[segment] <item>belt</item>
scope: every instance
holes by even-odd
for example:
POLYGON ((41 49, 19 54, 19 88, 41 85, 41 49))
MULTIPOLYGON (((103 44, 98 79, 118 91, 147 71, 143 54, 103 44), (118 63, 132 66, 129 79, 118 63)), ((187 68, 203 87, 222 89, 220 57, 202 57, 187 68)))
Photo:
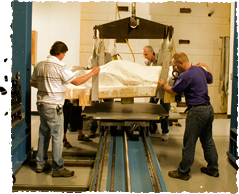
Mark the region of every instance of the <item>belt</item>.
POLYGON ((202 106, 207 106, 211 105, 210 102, 207 103, 195 105, 189 105, 187 108, 184 112, 185 113, 186 113, 192 108, 202 106))
POLYGON ((194 107, 203 106, 209 106, 210 104, 210 102, 207 102, 209 103, 195 105, 189 105, 188 108, 190 109, 194 107))

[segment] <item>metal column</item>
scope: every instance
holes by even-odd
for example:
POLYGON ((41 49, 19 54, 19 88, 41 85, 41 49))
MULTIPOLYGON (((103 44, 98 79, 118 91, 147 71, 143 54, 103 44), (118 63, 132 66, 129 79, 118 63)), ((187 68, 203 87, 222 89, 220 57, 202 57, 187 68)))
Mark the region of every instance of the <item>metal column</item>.
POLYGON ((26 159, 31 150, 31 124, 30 105, 31 107, 30 98, 30 87, 29 82, 31 74, 31 31, 32 9, 32 2, 24 2, 12 1, 13 16, 12 29, 13 30, 12 39, 12 77, 18 72, 20 72, 21 96, 22 107, 23 117, 22 121, 16 126, 11 129, 12 147, 11 146, 12 162, 12 166, 13 174, 18 170, 21 165, 26 159))
POLYGON ((237 6, 237 2, 235 2, 235 18, 234 37, 234 48, 233 67, 232 86, 232 96, 231 115, 231 124, 230 137, 229 150, 227 153, 228 156, 231 161, 236 165, 236 160, 238 159, 237 144, 237 129, 238 125, 237 120, 238 112, 237 114, 238 100, 238 57, 237 53, 238 45, 238 41, 237 22, 236 10, 237 6))

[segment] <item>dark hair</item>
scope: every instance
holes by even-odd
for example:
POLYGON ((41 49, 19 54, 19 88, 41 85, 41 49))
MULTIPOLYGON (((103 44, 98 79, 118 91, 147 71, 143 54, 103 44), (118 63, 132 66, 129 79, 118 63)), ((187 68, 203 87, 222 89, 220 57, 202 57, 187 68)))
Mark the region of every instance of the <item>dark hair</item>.
POLYGON ((65 43, 64 43, 60 41, 56 41, 52 46, 50 50, 50 54, 54 56, 57 56, 61 53, 66 53, 68 50, 68 48, 65 43))

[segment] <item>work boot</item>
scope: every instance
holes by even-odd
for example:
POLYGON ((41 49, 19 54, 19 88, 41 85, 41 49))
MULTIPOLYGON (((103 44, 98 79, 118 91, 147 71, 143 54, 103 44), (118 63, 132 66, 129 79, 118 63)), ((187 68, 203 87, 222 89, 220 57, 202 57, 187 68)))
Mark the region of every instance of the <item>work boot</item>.
POLYGON ((177 171, 179 170, 173 170, 175 171, 170 171, 168 172, 168 176, 173 177, 171 178, 176 178, 184 180, 188 180, 189 179, 189 175, 182 175, 177 171))
POLYGON ((218 171, 214 172, 207 171, 209 170, 205 167, 202 167, 201 170, 201 172, 206 174, 210 176, 217 177, 219 177, 219 172, 218 171))
POLYGON ((52 172, 52 177, 70 177, 74 175, 74 171, 67 170, 65 167, 64 169, 60 169, 62 170, 52 172))
POLYGON ((89 134, 89 138, 95 138, 95 132, 90 132, 89 134))
POLYGON ((37 167, 36 172, 39 173, 43 172, 44 171, 51 170, 52 167, 51 164, 47 163, 46 164, 44 167, 38 166, 37 167))
POLYGON ((161 140, 163 141, 167 141, 169 137, 169 133, 163 133, 161 136, 161 140))

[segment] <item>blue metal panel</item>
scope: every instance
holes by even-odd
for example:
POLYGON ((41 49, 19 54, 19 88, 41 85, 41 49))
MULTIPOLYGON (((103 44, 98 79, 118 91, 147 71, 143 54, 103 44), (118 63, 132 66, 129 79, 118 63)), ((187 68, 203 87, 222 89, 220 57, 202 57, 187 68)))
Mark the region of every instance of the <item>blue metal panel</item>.
POLYGON ((234 50, 233 67, 232 92, 232 98, 231 115, 231 128, 237 129, 238 124, 237 123, 237 117, 238 93, 238 54, 237 56, 238 48, 238 40, 237 23, 237 18, 236 14, 237 2, 235 2, 235 16, 234 33, 234 50))
POLYGON ((233 162, 236 164, 236 160, 238 159, 237 146, 237 135, 238 137, 237 130, 237 125, 238 127, 237 119, 238 115, 237 111, 238 103, 238 54, 237 56, 238 48, 238 41, 237 22, 237 18, 236 14, 237 2, 235 2, 235 15, 234 34, 234 49, 233 64, 233 68, 232 87, 232 96, 231 115, 231 127, 230 136, 229 151, 227 154, 228 156, 231 160, 233 162))
POLYGON ((140 136, 139 141, 129 141, 128 139, 128 144, 129 164, 130 171, 131 191, 134 192, 139 193, 143 192, 144 193, 153 192, 152 184, 151 181, 148 169, 148 167, 143 146, 142 138, 140 136))
POLYGON ((148 136, 147 138, 148 142, 152 155, 153 159, 157 172, 161 187, 163 192, 167 192, 167 191, 163 178, 160 168, 157 157, 156 156, 153 149, 150 138, 148 136))
POLYGON ((25 89, 26 95, 25 102, 25 115, 26 125, 29 126, 30 126, 31 122, 31 87, 29 87, 29 84, 31 76, 31 58, 32 34, 32 2, 28 2, 26 5, 26 27, 26 55, 25 53, 26 61, 26 72, 25 77, 26 75, 26 80, 25 84, 26 84, 25 89))
POLYGON ((12 150, 11 148, 12 156, 12 164, 13 172, 14 174, 17 170, 26 159, 31 150, 31 136, 30 134, 31 130, 30 126, 31 124, 30 105, 31 107, 30 96, 30 87, 29 82, 31 74, 31 24, 32 6, 32 2, 24 2, 12 1, 13 16, 12 29, 13 30, 12 39, 12 76, 18 72, 20 72, 21 96, 21 101, 23 106, 22 110, 25 114, 25 120, 14 128, 12 130, 12 150))
POLYGON ((12 61, 11 58, 11 52, 12 38, 11 40, 12 34, 11 36, 12 28, 12 1, 9 1, 8 19, 8 68, 9 66, 8 71, 8 78, 12 78, 11 67, 10 69, 12 61))
POLYGON ((1 157, 0 160, 0 176, 1 174, 0 185, 1 187, 6 183, 17 170, 19 168, 26 158, 21 157, 23 156, 22 152, 26 153, 25 152, 26 148, 25 143, 25 139, 27 138, 22 138, 18 137, 9 141, 0 151, 0 155, 5 157, 1 157))
MULTIPOLYGON (((130 172, 130 176, 131 190, 132 192, 141 193, 141 192, 146 193, 153 192, 153 189, 148 168, 148 165, 146 160, 142 137, 139 137, 139 141, 133 141, 127 140, 128 146, 129 166, 130 172)), ((116 136, 116 142, 115 149, 116 151, 115 156, 115 160, 114 183, 114 192, 127 192, 126 177, 125 155, 124 144, 124 140, 123 136, 116 136)), ((159 164, 155 154, 149 137, 147 138, 154 162, 161 186, 163 192, 167 192, 165 184, 161 173, 159 164)), ((111 141, 110 145, 109 156, 108 170, 107 179, 106 191, 110 192, 111 184, 112 161, 113 147, 114 137, 111 137, 111 141)), ((101 138, 97 156, 99 156, 101 152, 102 144, 102 138, 101 138)), ((94 189, 95 180, 97 171, 95 171, 93 185, 91 191, 95 190, 94 189)), ((98 170, 99 157, 96 160, 96 165, 95 169, 98 170)))
POLYGON ((124 154, 125 156, 124 147, 124 143, 123 145, 124 139, 123 141, 123 136, 116 136, 116 150, 115 167, 115 173, 114 188, 114 192, 120 191, 122 192, 126 192, 126 186, 125 169, 125 159, 124 154))
POLYGON ((12 46, 13 50, 12 59, 12 75, 13 75, 18 72, 20 72, 20 80, 22 92, 22 99, 23 107, 22 111, 27 113, 26 114, 26 120, 30 121, 29 120, 30 116, 30 102, 30 88, 29 84, 31 73, 31 21, 32 7, 32 3, 30 2, 22 2, 14 1, 12 2, 13 12, 13 20, 12 27, 13 31, 12 40, 12 46))

